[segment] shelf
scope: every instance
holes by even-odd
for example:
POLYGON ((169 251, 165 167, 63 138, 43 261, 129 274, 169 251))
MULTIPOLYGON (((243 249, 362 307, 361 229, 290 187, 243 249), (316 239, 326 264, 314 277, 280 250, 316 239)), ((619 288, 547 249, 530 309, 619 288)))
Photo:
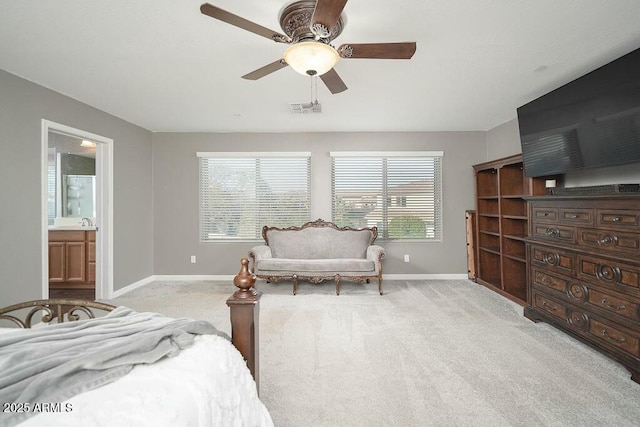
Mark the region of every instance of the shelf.
POLYGON ((522 220, 527 221, 528 219, 528 217, 527 216, 511 215, 503 215, 502 217, 504 218, 516 220, 522 220))
POLYGON ((514 219, 503 217, 501 220, 501 230, 503 234, 508 235, 520 235, 525 236, 528 232, 528 221, 524 221, 521 219, 514 219))
POLYGON ((507 235, 503 235, 504 238, 514 240, 520 241, 524 241, 528 236, 526 234, 524 235, 514 235, 511 234, 507 235))
POLYGON ((492 252, 480 249, 479 256, 479 263, 484 267, 478 276, 479 279, 499 288, 501 288, 501 279, 500 256, 492 252))
POLYGON ((525 302, 527 297, 526 286, 526 262, 519 259, 514 259, 511 257, 504 257, 502 265, 504 278, 503 287, 504 291, 525 302))
POLYGON ((492 199, 477 199, 477 207, 476 211, 478 215, 499 215, 499 207, 498 198, 492 199))
POLYGON ((526 259, 521 257, 505 254, 503 254, 503 257, 518 262, 525 263, 526 265, 526 259))
POLYGON ((497 233, 483 233, 481 232, 478 234, 479 238, 478 244, 480 248, 488 248, 498 253, 499 253, 500 249, 500 235, 497 233))
POLYGON ((504 196, 516 196, 524 194, 525 185, 524 184, 525 180, 522 161, 517 163, 507 164, 503 165, 499 170, 500 194, 504 196))
POLYGON ((472 166, 476 180, 476 211, 477 265, 475 265, 478 283, 483 284, 502 295, 521 304, 526 303, 526 247, 525 240, 529 231, 529 219, 528 204, 524 197, 546 193, 544 177, 531 178, 524 176, 522 155, 516 155, 472 166))
POLYGON ((497 169, 493 168, 489 168, 489 169, 477 171, 476 177, 477 187, 477 197, 498 196, 498 178, 497 169))
POLYGON ((525 236, 520 236, 513 238, 516 236, 510 236, 504 235, 502 242, 502 250, 504 255, 517 259, 522 260, 526 260, 526 245, 523 239, 525 236))
POLYGON ((500 221, 497 215, 493 216, 481 215, 478 219, 478 231, 482 233, 500 233, 500 221))
POLYGON ((500 205, 501 209, 501 213, 506 216, 519 217, 523 218, 527 218, 528 215, 527 210, 527 205, 526 201, 520 198, 503 198, 500 205))
POLYGON ((482 251, 485 251, 496 255, 500 255, 500 248, 498 247, 493 247, 481 246, 478 248, 482 251))

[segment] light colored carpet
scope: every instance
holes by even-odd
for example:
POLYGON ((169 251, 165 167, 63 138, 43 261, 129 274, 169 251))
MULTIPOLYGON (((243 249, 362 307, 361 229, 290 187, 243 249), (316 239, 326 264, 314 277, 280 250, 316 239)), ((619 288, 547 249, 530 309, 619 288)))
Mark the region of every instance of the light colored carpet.
MULTIPOLYGON (((521 307, 470 281, 386 281, 384 297, 377 294, 377 284, 343 283, 341 296, 335 296, 333 283, 313 284, 301 281, 297 296, 291 295, 291 283, 269 284, 259 280, 257 287, 263 292, 260 320, 260 393, 277 426, 602 426, 637 426, 640 419, 640 385, 630 380, 630 375, 622 366, 544 323, 536 324, 523 317, 521 307)), ((224 302, 234 289, 232 284, 208 282, 156 282, 111 301, 142 311, 156 311, 172 316, 188 316, 211 321, 222 330, 229 331, 228 310, 224 302)))

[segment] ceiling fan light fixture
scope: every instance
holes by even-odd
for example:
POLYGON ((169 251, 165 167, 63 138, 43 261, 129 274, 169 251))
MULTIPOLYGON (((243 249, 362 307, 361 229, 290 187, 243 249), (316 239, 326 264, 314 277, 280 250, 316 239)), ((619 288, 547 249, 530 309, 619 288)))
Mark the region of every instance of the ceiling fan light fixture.
POLYGON ((289 46, 284 53, 284 61, 297 72, 301 74, 311 76, 324 74, 333 68, 340 58, 336 50, 331 46, 321 42, 315 41, 304 41, 289 46))

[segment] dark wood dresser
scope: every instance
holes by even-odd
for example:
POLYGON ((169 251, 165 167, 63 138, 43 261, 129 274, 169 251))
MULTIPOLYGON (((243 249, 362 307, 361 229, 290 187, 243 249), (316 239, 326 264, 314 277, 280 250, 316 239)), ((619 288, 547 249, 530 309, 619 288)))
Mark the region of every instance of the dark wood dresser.
POLYGON ((527 254, 527 304, 524 313, 531 320, 548 322, 608 355, 622 364, 631 372, 633 380, 640 383, 640 193, 617 193, 608 195, 572 196, 537 196, 525 197, 529 203, 529 236, 526 240, 527 254))

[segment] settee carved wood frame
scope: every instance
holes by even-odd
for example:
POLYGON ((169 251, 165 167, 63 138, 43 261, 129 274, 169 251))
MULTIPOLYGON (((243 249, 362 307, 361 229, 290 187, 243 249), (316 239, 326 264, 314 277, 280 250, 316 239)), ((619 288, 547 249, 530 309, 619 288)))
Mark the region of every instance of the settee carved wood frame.
MULTIPOLYGON (((256 277, 275 283, 281 280, 293 280, 293 294, 296 295, 298 286, 298 279, 304 279, 310 281, 311 283, 318 284, 326 280, 335 280, 336 295, 340 295, 340 283, 342 278, 360 283, 370 283, 370 279, 376 276, 366 275, 354 275, 342 276, 338 274, 333 275, 311 274, 275 275, 267 275, 257 274, 256 277)), ((336 224, 320 219, 306 223, 301 226, 292 226, 284 228, 272 226, 264 226, 262 229, 262 236, 266 245, 269 246, 269 243, 267 234, 269 230, 288 231, 299 231, 308 228, 331 228, 340 231, 358 231, 367 230, 371 232, 371 237, 369 245, 373 245, 378 236, 378 230, 376 226, 370 227, 355 228, 347 226, 339 227, 336 224)), ((382 265, 381 261, 386 254, 381 253, 378 259, 379 270, 377 275, 379 295, 383 295, 382 284, 382 265)), ((254 266, 253 270, 255 271, 255 255, 250 253, 254 266)))

